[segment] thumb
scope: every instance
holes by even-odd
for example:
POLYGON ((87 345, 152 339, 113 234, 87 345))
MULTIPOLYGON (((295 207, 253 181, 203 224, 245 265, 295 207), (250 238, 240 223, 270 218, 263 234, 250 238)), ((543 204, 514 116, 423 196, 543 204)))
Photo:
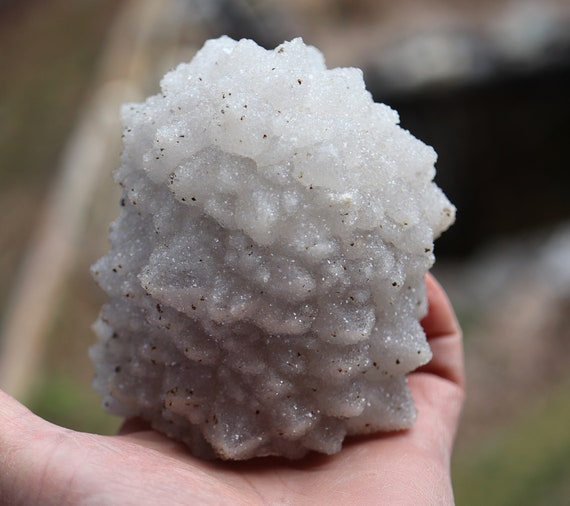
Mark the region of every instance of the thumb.
MULTIPOLYGON (((44 420, 33 413, 27 408, 11 396, 0 389, 0 451, 0 455, 13 444, 18 441, 31 435, 37 431, 56 431, 60 428, 44 420)), ((0 464, 4 461, 0 459, 0 464)))
POLYGON ((50 439, 60 429, 37 416, 8 394, 0 390, 0 503, 14 505, 23 504, 37 504, 37 494, 42 471, 41 463, 45 448, 45 441, 50 439))

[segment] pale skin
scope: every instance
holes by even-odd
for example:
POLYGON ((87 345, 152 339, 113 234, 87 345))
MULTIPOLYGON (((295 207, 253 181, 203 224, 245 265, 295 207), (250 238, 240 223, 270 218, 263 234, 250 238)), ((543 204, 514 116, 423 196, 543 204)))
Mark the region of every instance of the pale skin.
POLYGON ((245 462, 205 462, 192 457, 185 448, 150 429, 140 421, 127 421, 117 436, 103 436, 76 432, 51 424, 36 416, 8 395, 0 391, 0 504, 13 506, 188 505, 411 505, 454 505, 450 474, 450 456, 464 398, 464 372, 461 330, 445 292, 429 273, 426 280, 430 311, 422 323, 431 345, 434 357, 430 363, 409 376, 409 383, 418 411, 417 423, 409 430, 348 440, 340 453, 333 456, 311 455, 299 461, 268 458, 245 462))

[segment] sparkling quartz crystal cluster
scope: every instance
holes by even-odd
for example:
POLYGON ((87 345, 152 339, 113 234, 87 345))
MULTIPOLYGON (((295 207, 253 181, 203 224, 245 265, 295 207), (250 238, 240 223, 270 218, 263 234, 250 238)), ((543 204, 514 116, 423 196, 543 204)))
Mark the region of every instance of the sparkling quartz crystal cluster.
POLYGON ((110 298, 94 327, 99 340, 90 353, 96 371, 95 384, 108 411, 126 417, 142 417, 167 435, 185 442, 194 454, 207 458, 240 459, 269 455, 299 458, 310 450, 331 454, 340 450, 344 436, 407 428, 417 416, 404 375, 430 360, 430 350, 419 322, 427 311, 423 277, 434 261, 433 240, 453 222, 455 209, 434 182, 436 153, 399 126, 397 113, 385 105, 373 102, 358 68, 327 69, 321 53, 298 38, 269 51, 248 40, 237 41, 224 37, 208 41, 189 64, 182 64, 162 78, 162 93, 123 108, 124 152, 115 178, 123 190, 121 214, 110 229, 111 250, 92 267, 96 280, 110 298))

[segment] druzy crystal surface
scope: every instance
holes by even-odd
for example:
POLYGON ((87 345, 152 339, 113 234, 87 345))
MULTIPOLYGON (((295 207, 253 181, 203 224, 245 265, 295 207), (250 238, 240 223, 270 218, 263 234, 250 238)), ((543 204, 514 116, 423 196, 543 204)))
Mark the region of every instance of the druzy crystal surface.
POLYGON ((95 385, 109 411, 125 417, 141 417, 169 436, 184 441, 195 455, 235 460, 275 454, 297 459, 310 450, 331 454, 340 450, 344 436, 407 428, 417 415, 404 376, 430 359, 430 350, 419 322, 427 311, 423 277, 434 261, 433 240, 453 222, 455 209, 434 182, 436 153, 399 126, 397 113, 385 105, 374 103, 364 84, 361 71, 353 68, 327 69, 321 53, 298 38, 267 52, 251 41, 222 38, 208 41, 189 64, 182 64, 162 78, 160 94, 123 108, 124 152, 115 176, 123 191, 121 214, 110 229, 111 251, 93 266, 94 276, 109 298, 94 327, 99 340, 90 352, 96 372, 95 385))

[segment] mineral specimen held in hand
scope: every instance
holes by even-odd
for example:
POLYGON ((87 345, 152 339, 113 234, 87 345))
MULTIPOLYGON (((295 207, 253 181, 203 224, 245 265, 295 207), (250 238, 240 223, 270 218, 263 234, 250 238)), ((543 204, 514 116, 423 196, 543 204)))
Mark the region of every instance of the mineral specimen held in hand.
POLYGON ((344 436, 408 428, 416 417, 405 375, 430 359, 430 350, 419 322, 427 311, 423 277, 434 261, 433 240, 454 221, 454 208, 433 181, 436 153, 399 126, 397 112, 374 101, 365 89, 361 71, 353 68, 326 69, 321 52, 297 39, 268 52, 247 39, 237 42, 226 37, 209 41, 189 64, 183 64, 163 77, 160 94, 123 108, 124 150, 116 178, 123 190, 121 214, 110 230, 111 251, 93 266, 95 278, 110 298, 94 327, 99 340, 90 352, 96 371, 95 387, 103 396, 105 408, 120 416, 145 418, 158 430, 185 442, 196 455, 234 460, 275 454, 297 459, 310 450, 332 454, 340 450, 344 436))

